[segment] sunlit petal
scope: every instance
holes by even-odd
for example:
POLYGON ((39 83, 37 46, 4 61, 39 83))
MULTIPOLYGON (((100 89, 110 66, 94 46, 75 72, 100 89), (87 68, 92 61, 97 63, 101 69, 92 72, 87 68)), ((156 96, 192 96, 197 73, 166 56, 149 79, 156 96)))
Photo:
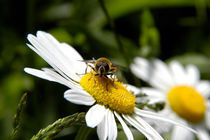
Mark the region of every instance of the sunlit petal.
POLYGON ((205 81, 203 80, 199 82, 196 86, 196 88, 199 92, 200 93, 206 98, 210 97, 210 82, 209 81, 205 81))
POLYGON ((69 89, 71 90, 67 90, 64 94, 64 98, 69 101, 76 104, 85 105, 89 105, 87 106, 93 105, 95 101, 94 98, 84 91, 80 90, 75 90, 69 89))
POLYGON ((187 82, 188 84, 193 86, 197 84, 199 81, 200 77, 200 73, 197 67, 191 64, 190 64, 186 66, 186 70, 187 78, 188 79, 187 82))
POLYGON ((134 140, 133 135, 128 127, 120 116, 117 112, 113 112, 115 113, 115 115, 121 124, 126 136, 128 140, 133 140, 133 138, 134 140))
POLYGON ((193 140, 194 138, 194 136, 192 132, 187 130, 187 129, 181 127, 175 126, 172 131, 172 133, 171 140, 193 140))
POLYGON ((170 61, 169 67, 172 73, 174 81, 177 83, 175 84, 184 84, 186 83, 188 79, 187 78, 186 73, 183 67, 180 63, 176 61, 172 61, 171 63, 170 61))
POLYGON ((85 117, 87 125, 88 126, 92 128, 96 127, 100 122, 101 124, 102 119, 103 120, 106 113, 107 112, 104 106, 97 104, 95 105, 89 109, 85 117))
POLYGON ((105 111, 105 112, 103 120, 102 119, 101 124, 100 122, 98 126, 97 124, 97 133, 100 140, 106 140, 108 136, 108 122, 106 121, 108 121, 107 117, 108 113, 108 109, 106 110, 105 111))
POLYGON ((108 110, 107 118, 108 128, 108 140, 115 140, 117 137, 117 126, 115 120, 114 115, 112 111, 108 110))
POLYGON ((171 123, 182 127, 191 131, 195 133, 197 133, 196 131, 191 128, 188 127, 183 124, 178 122, 174 120, 172 120, 168 118, 165 116, 161 116, 157 113, 152 112, 143 110, 136 108, 135 109, 136 114, 140 115, 138 116, 147 117, 153 119, 159 120, 171 123))

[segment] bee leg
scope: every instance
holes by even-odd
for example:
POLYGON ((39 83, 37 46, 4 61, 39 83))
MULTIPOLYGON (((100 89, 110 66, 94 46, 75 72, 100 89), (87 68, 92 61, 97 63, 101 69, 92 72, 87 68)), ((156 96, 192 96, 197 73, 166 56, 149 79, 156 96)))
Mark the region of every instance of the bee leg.
MULTIPOLYGON (((94 76, 93 74, 92 71, 90 72, 92 76, 88 79, 88 81, 93 78, 92 78, 94 76)), ((95 78, 95 77, 94 77, 95 78)), ((95 80, 95 79, 94 80, 95 80)))
POLYGON ((108 83, 106 83, 106 89, 108 92, 108 83))
MULTIPOLYGON (((93 70, 95 71, 94 67, 88 64, 85 70, 85 73, 87 73, 87 68, 89 67, 93 70)), ((91 77, 87 80, 89 81, 92 77, 91 77)), ((92 71, 89 72, 93 75, 92 71)))
POLYGON ((110 75, 113 80, 114 82, 116 78, 115 72, 116 74, 116 68, 112 68, 110 71, 110 75), (114 75, 114 79, 113 77, 114 75))
POLYGON ((85 69, 85 73, 82 74, 76 73, 78 75, 83 75, 87 74, 87 68, 92 66, 86 63, 87 65, 85 69))
POLYGON ((88 66, 87 64, 85 71, 85 75, 87 72, 87 70, 88 66))
MULTIPOLYGON (((115 80, 115 77, 113 79, 113 76, 115 76, 113 73, 109 73, 106 75, 110 75, 110 77, 114 83, 115 80)), ((109 78, 107 76, 105 77, 109 78)))
POLYGON ((110 79, 106 76, 108 75, 103 75, 105 78, 110 79))
POLYGON ((90 72, 92 76, 88 79, 88 81, 93 78, 91 77, 94 76, 91 70, 90 72))
POLYGON ((118 78, 117 80, 116 75, 112 75, 114 76, 113 80, 116 81, 118 81, 118 78))
POLYGON ((95 76, 97 75, 93 75, 92 70, 91 73, 93 76, 91 76, 88 80, 88 81, 93 78, 94 78, 94 86, 93 87, 97 86, 96 85, 96 83, 95 76))
MULTIPOLYGON (((106 89, 108 92, 108 83, 106 83, 106 89)), ((103 75, 105 78, 110 79, 106 76, 108 75, 103 75)))
POLYGON ((115 75, 111 73, 110 76, 112 78, 112 82, 113 86, 117 89, 117 88, 114 83, 116 81, 117 81, 116 75, 115 75))
POLYGON ((85 75, 87 73, 76 73, 76 75, 80 76, 81 75, 85 75))
POLYGON ((87 68, 89 67, 93 70, 95 71, 94 67, 88 64, 87 65, 87 66, 85 70, 85 75, 87 72, 87 68))
POLYGON ((95 74, 94 77, 94 86, 93 87, 97 86, 96 85, 95 75, 96 76, 100 75, 99 74, 95 74))

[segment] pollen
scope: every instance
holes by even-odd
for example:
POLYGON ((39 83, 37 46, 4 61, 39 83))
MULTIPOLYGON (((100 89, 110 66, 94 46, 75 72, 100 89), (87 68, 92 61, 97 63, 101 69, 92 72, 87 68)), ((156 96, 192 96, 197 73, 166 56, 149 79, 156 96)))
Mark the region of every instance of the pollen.
POLYGON ((173 88, 168 92, 168 99, 170 106, 174 112, 179 115, 179 116, 192 123, 198 123, 202 121, 205 115, 206 106, 205 105, 205 100, 194 88, 187 86, 177 86, 173 88))
POLYGON ((81 77, 80 84, 83 88, 86 91, 95 99, 97 103, 105 106, 105 107, 110 109, 119 113, 127 114, 131 114, 134 112, 135 102, 135 95, 131 94, 131 92, 127 90, 125 86, 123 86, 123 83, 113 79, 107 78, 103 76, 95 75, 97 73, 93 72, 92 72, 85 74, 82 78, 81 77))

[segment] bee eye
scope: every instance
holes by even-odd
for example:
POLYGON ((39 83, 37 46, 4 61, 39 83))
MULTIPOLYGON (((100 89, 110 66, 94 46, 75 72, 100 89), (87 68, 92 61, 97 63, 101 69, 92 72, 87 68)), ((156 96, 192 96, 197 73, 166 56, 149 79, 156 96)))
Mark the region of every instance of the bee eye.
POLYGON ((104 66, 106 72, 110 71, 109 70, 109 66, 106 62, 104 66))
POLYGON ((109 65, 107 63, 103 62, 98 62, 100 63, 97 63, 95 67, 97 71, 98 70, 99 70, 100 67, 104 67, 106 72, 110 71, 109 70, 109 65))
POLYGON ((100 62, 96 64, 95 69, 98 70, 101 66, 101 62, 100 62))

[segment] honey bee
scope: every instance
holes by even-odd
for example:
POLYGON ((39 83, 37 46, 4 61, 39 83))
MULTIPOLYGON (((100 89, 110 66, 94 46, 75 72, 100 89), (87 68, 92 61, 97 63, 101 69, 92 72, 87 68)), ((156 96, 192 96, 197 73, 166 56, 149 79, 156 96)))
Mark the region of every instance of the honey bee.
POLYGON ((87 68, 90 67, 92 67, 90 68, 96 72, 95 76, 96 75, 97 76, 98 74, 101 78, 103 76, 107 78, 108 78, 107 75, 110 75, 112 79, 113 74, 114 75, 115 75, 117 68, 117 66, 111 63, 111 61, 109 59, 102 57, 96 60, 85 60, 83 61, 87 63, 87 67, 85 71, 86 74, 87 72, 87 68), (94 64, 93 65, 93 66, 89 64, 88 63, 94 64))

